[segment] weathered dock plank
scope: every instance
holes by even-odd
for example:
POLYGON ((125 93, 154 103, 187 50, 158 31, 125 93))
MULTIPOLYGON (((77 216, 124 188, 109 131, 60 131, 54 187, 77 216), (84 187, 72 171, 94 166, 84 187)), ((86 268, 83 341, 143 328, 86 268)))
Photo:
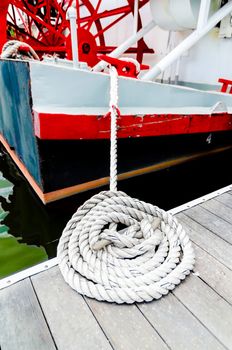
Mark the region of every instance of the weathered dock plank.
MULTIPOLYGON (((223 194, 217 197, 215 197, 215 200, 221 203, 222 203, 228 207, 232 209, 232 196, 230 194, 226 193, 223 194)), ((229 210, 228 210, 229 212, 231 211, 229 210)))
POLYGON ((217 350, 225 348, 198 320, 173 294, 170 294, 158 301, 154 301, 148 304, 143 304, 139 306, 140 309, 166 342, 171 349, 176 350, 212 349, 217 350))
POLYGON ((199 205, 197 206, 192 208, 185 211, 185 214, 190 217, 195 221, 205 228, 212 231, 214 233, 229 243, 232 244, 232 224, 231 224, 215 215, 199 205))
MULTIPOLYGON (((218 293, 221 296, 228 302, 232 305, 232 271, 208 254, 201 248, 194 244, 194 248, 196 256, 196 262, 194 270, 199 273, 199 277, 218 293)), ((232 255, 232 248, 231 250, 231 257, 232 255)))
POLYGON ((209 230, 205 228, 195 221, 183 213, 179 213, 177 216, 178 219, 183 225, 187 231, 191 239, 191 240, 216 259, 227 267, 232 270, 232 261, 231 256, 232 254, 231 249, 231 245, 209 230))
POLYGON ((112 348, 109 342, 82 296, 73 291, 64 281, 61 275, 58 267, 54 267, 54 268, 32 277, 31 279, 40 304, 59 350, 74 350, 78 349, 85 350, 92 350, 97 349, 108 350, 112 348))
MULTIPOLYGON (((201 204, 201 207, 205 208, 207 210, 215 215, 231 224, 232 224, 232 217, 231 213, 228 209, 228 206, 215 200, 216 199, 212 199, 207 201, 206 202, 201 204)), ((231 231, 232 233, 232 230, 231 231)))
POLYGON ((26 279, 8 288, 6 288, 0 291, 0 346, 1 350, 55 350, 56 348, 44 317, 30 281, 30 279, 26 279))
POLYGON ((175 289, 174 289, 173 293, 193 314, 218 340, 225 346, 229 349, 232 349, 232 306, 217 294, 217 293, 198 277, 192 275, 182 284, 175 289))
POLYGON ((144 317, 143 315, 135 305, 121 305, 111 304, 103 302, 99 302, 95 300, 86 298, 87 301, 93 313, 97 319, 114 348, 120 350, 126 349, 127 350, 152 350, 156 349, 163 350, 167 350, 168 347, 155 330, 144 317))

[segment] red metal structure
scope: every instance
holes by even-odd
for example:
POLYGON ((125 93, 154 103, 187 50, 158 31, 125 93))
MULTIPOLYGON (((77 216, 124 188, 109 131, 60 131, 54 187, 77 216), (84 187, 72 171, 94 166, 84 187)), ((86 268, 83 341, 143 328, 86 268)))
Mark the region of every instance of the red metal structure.
MULTIPOLYGON (((8 40, 14 39, 24 41, 33 47, 37 53, 41 55, 45 53, 51 54, 56 53, 63 57, 70 56, 69 37, 69 22, 66 17, 67 8, 72 4, 73 0, 1 0, 0 9, 0 50, 4 43, 8 40)), ((125 6, 114 8, 109 4, 109 10, 101 10, 102 0, 97 0, 95 7, 90 0, 77 1, 77 7, 79 47, 79 54, 80 60, 85 61, 91 66, 95 65, 98 61, 97 56, 98 53, 106 54, 112 51, 115 47, 107 43, 106 44, 105 33, 123 19, 134 11, 134 0, 125 0, 125 6)), ((130 48, 128 51, 137 55, 137 59, 141 64, 144 52, 153 52, 153 50, 149 49, 142 38, 136 48, 130 48)), ((141 0, 139 3, 139 8, 143 7, 149 0, 141 0)), ((138 20, 138 29, 141 29, 141 19, 139 15, 138 20)))
POLYGON ((221 78, 217 81, 222 84, 221 91, 221 92, 226 93, 228 90, 228 93, 232 94, 232 81, 227 79, 221 78))
POLYGON ((144 70, 149 69, 149 66, 148 65, 144 65, 142 64, 138 65, 138 70, 135 63, 131 61, 126 61, 122 59, 117 59, 109 56, 103 55, 98 55, 99 59, 107 62, 111 65, 115 67, 117 69, 118 75, 127 77, 136 78, 137 78, 138 74, 139 74, 140 70, 144 70))

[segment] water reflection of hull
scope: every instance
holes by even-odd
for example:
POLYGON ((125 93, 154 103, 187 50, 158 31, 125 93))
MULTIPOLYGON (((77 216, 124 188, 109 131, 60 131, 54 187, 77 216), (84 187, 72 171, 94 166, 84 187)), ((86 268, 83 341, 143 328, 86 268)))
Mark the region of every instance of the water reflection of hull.
MULTIPOLYGON (((0 106, 0 140, 9 154, 15 162, 43 202, 50 202, 80 192, 106 185, 109 180, 109 116, 107 116, 108 104, 109 77, 105 74, 88 72, 38 63, 31 63, 7 61, 0 61, 0 85, 1 89, 0 106)), ((165 168, 214 152, 222 151, 231 145, 232 114, 232 96, 227 94, 201 92, 197 90, 168 86, 161 84, 141 82, 134 79, 119 79, 119 85, 121 117, 119 119, 119 179, 125 179, 165 168)))

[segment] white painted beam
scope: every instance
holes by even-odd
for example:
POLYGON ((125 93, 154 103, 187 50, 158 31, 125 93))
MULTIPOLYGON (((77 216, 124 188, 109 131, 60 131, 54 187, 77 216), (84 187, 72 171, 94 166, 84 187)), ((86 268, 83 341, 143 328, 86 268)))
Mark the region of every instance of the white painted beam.
POLYGON ((74 6, 70 6, 67 11, 67 18, 70 22, 71 40, 72 50, 73 64, 74 68, 78 68, 79 64, 79 58, 78 45, 77 26, 77 12, 75 7, 74 6))
POLYGON ((197 30, 199 30, 203 28, 206 24, 208 20, 210 7, 211 3, 211 0, 201 0, 201 3, 199 11, 197 26, 197 30))
MULTIPOLYGON (((150 21, 146 26, 142 28, 135 34, 130 37, 123 43, 114 50, 108 56, 112 57, 117 58, 120 56, 128 49, 137 42, 143 37, 150 31, 154 28, 156 24, 155 23, 154 21, 150 21)), ((93 71, 100 71, 104 69, 104 68, 109 64, 103 61, 100 61, 97 65, 93 67, 93 71)))
POLYGON ((231 12, 232 12, 232 4, 230 1, 220 9, 214 14, 211 17, 205 25, 201 29, 197 29, 184 40, 174 49, 157 64, 144 75, 141 79, 144 80, 152 80, 156 78, 168 67, 173 63, 182 55, 188 50, 192 47, 204 36, 212 29, 216 26, 218 22, 219 22, 231 12))
POLYGON ((139 0, 134 0, 134 20, 133 33, 135 36, 138 30, 138 22, 139 6, 139 0))

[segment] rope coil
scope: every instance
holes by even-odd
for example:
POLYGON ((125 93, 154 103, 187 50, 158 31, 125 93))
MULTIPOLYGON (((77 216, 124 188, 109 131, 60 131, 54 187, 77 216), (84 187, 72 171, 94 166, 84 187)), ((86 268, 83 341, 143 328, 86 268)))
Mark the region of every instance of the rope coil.
POLYGON ((66 282, 79 293, 98 300, 120 303, 129 303, 148 301, 159 298, 175 288, 190 272, 193 268, 195 260, 194 253, 191 243, 185 231, 173 216, 157 207, 130 197, 126 194, 117 190, 117 120, 118 82, 116 69, 111 68, 111 99, 110 103, 111 119, 111 155, 110 178, 110 191, 103 191, 86 201, 77 211, 68 223, 59 242, 57 254, 60 269, 66 282))

